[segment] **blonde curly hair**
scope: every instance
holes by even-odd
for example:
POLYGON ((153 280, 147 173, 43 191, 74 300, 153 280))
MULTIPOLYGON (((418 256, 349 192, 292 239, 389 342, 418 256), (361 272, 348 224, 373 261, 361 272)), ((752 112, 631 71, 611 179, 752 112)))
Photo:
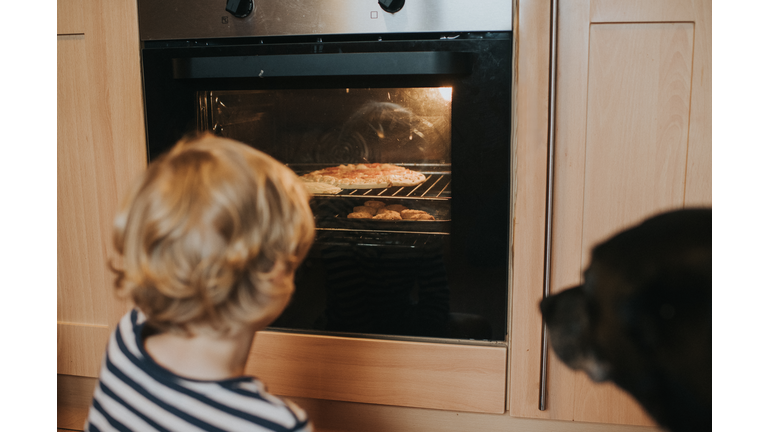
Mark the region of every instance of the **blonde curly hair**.
POLYGON ((170 151, 151 164, 130 192, 114 223, 113 243, 121 258, 121 268, 110 266, 117 275, 115 286, 119 295, 128 296, 147 317, 148 324, 162 332, 189 333, 190 327, 202 324, 224 334, 243 324, 263 323, 265 327, 283 310, 293 292, 292 276, 312 244, 315 228, 307 191, 291 170, 268 155, 236 141, 205 134, 180 140, 170 151), (291 283, 274 283, 285 275, 291 283))

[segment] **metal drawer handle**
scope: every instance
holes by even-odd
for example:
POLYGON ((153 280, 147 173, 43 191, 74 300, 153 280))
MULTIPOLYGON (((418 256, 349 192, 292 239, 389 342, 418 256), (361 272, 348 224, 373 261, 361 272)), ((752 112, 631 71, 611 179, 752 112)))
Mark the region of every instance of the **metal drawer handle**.
MULTIPOLYGON (((551 279, 553 200, 554 160, 555 128, 555 115, 557 60, 557 24, 558 0, 551 0, 551 18, 549 88, 548 152, 547 171, 546 223, 545 242, 545 260, 543 297, 548 297, 550 293, 551 279)), ((539 410, 546 411, 547 393, 547 371, 548 355, 547 328, 542 316, 542 331, 540 377, 539 402, 539 410)))

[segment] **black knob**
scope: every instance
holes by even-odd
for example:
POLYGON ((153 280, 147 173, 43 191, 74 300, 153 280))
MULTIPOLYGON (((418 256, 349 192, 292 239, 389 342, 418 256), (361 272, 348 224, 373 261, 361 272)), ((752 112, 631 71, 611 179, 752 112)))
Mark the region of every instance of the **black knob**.
POLYGON ((395 13, 401 10, 404 6, 405 0, 379 0, 378 2, 381 8, 385 11, 391 13, 395 13))
POLYGON ((226 10, 235 16, 239 18, 243 18, 249 15, 252 11, 254 6, 252 0, 227 0, 226 10))

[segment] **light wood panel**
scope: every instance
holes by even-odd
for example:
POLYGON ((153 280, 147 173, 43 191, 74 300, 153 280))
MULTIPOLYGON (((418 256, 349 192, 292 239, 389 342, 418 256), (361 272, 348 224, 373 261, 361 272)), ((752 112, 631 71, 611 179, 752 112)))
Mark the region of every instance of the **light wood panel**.
POLYGON ((264 380, 270 391, 280 395, 334 400, 476 412, 501 413, 505 412, 505 397, 506 347, 474 346, 319 336, 264 331, 257 334, 246 370, 264 380))
POLYGON ((97 383, 97 378, 88 378, 61 374, 57 376, 57 427, 69 430, 83 430, 95 387, 97 383))
POLYGON ((591 248, 617 231, 661 211, 683 206, 688 138, 693 40, 693 23, 643 23, 639 24, 608 24, 592 25, 590 36, 586 152, 584 183, 584 212, 582 268, 587 265, 591 248))
MULTIPOLYGON (((670 208, 711 203, 711 3, 706 1, 648 1, 580 0, 560 3, 556 125, 554 239, 552 278, 554 292, 580 283, 582 269, 589 264, 589 252, 596 242, 656 212, 670 208)), ((653 424, 642 410, 626 393, 609 384, 594 385, 585 374, 570 371, 550 353, 549 408, 551 418, 630 424, 653 424)))
POLYGON ((57 0, 57 34, 61 35, 66 34, 85 34, 84 2, 87 0, 57 0))
MULTIPOLYGON (((573 185, 583 184, 586 150, 586 122, 584 117, 587 110, 587 94, 589 38, 589 0, 560 1, 559 17, 558 68, 562 72, 558 75, 556 114, 557 126, 555 154, 553 237, 551 280, 553 293, 579 283, 581 264, 581 228, 583 224, 583 211, 584 189, 573 185)), ((579 376, 568 369, 550 350, 548 368, 548 405, 546 415, 551 418, 562 419, 575 419, 576 380, 579 376)))
POLYGON ((104 191, 100 190, 102 181, 99 171, 105 161, 101 160, 98 147, 93 141, 89 78, 85 36, 58 36, 57 87, 57 181, 58 319, 65 322, 107 324, 107 310, 103 305, 111 300, 112 294, 110 288, 112 281, 108 274, 104 252, 109 243, 108 230, 101 227, 110 223, 101 220, 108 216, 101 213, 100 201, 111 198, 104 191))
POLYGON ((137 11, 135 2, 126 0, 106 2, 74 1, 59 2, 59 32, 74 32, 82 34, 57 36, 57 318, 59 330, 59 372, 95 376, 105 344, 101 337, 88 337, 87 333, 112 327, 128 308, 127 303, 116 298, 113 293, 113 276, 106 265, 115 256, 111 244, 112 221, 120 198, 130 183, 146 167, 146 157, 141 88, 137 11))
POLYGON ((98 377, 101 361, 106 348, 110 333, 110 327, 104 326, 67 324, 57 323, 57 369, 58 373, 90 377, 98 377))
MULTIPOLYGON (((449 410, 436 410, 334 401, 292 397, 290 399, 306 410, 317 432, 414 432, 433 431, 456 432, 476 431, 499 432, 519 431, 534 432, 661 432, 656 428, 629 426, 623 426, 565 421, 539 420, 514 418, 503 414, 485 414, 458 412, 449 410)), ((96 379, 58 375, 57 380, 59 397, 58 412, 58 427, 70 430, 83 430, 96 379)))
POLYGON ((459 432, 473 431, 496 432, 524 431, 529 432, 662 432, 657 427, 625 426, 567 421, 515 418, 508 415, 468 413, 445 410, 432 410, 374 405, 300 398, 291 399, 304 408, 313 422, 318 432, 389 432, 393 431, 404 432, 421 432, 426 431, 459 432))
POLYGON ((710 206, 712 202, 712 32, 712 0, 593 0, 591 4, 590 17, 592 23, 623 22, 689 22, 694 24, 694 50, 691 85, 690 126, 684 201, 686 207, 701 206, 710 206))
POLYGON ((691 88, 689 143, 688 147, 685 190, 685 207, 712 206, 712 9, 711 0, 700 0, 693 11, 694 23, 694 51, 691 88))
POLYGON ((707 0, 591 0, 590 5, 590 23, 619 22, 684 22, 699 21, 697 15, 702 8, 706 8, 708 3, 711 11, 711 1, 707 0))
POLYGON ((514 168, 513 189, 514 193, 512 289, 509 384, 510 415, 528 417, 545 417, 549 414, 538 411, 540 349, 541 345, 541 318, 537 308, 543 292, 546 190, 549 44, 549 2, 534 0, 520 0, 515 31, 517 61, 516 66, 516 133, 514 139, 514 168))

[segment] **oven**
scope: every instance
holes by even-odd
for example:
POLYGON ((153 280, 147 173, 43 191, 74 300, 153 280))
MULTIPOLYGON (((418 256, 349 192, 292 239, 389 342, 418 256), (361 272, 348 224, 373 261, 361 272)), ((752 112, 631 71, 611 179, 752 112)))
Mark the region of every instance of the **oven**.
POLYGON ((270 326, 277 331, 370 338, 416 338, 420 340, 505 342, 508 336, 511 234, 512 2, 497 0, 466 2, 455 0, 328 0, 322 1, 284 0, 157 1, 138 0, 148 153, 151 162, 184 135, 196 131, 210 131, 245 143, 273 156, 300 175, 341 164, 389 163, 423 173, 427 180, 416 186, 345 190, 314 194, 311 201, 317 228, 315 244, 296 275, 296 292, 286 311, 270 326), (435 220, 387 220, 353 219, 347 216, 370 200, 426 212, 435 220))

